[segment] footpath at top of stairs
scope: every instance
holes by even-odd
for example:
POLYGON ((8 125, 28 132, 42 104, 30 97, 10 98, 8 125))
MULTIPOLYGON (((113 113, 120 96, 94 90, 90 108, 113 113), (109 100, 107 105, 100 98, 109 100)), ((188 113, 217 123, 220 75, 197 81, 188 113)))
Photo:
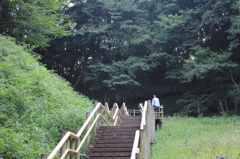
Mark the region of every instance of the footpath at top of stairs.
POLYGON ((123 124, 121 125, 124 126, 132 126, 133 125, 140 126, 141 120, 141 116, 124 116, 122 119, 123 124))

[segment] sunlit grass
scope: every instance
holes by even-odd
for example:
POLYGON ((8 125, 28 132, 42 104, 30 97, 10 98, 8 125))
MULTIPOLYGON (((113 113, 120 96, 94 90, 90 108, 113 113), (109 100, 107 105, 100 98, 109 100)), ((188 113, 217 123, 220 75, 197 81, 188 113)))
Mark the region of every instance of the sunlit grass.
POLYGON ((162 129, 156 132, 155 143, 151 147, 151 159, 210 159, 214 159, 218 156, 228 156, 228 159, 240 159, 240 117, 227 117, 197 118, 183 117, 185 118, 175 117, 169 118, 165 118, 162 129))

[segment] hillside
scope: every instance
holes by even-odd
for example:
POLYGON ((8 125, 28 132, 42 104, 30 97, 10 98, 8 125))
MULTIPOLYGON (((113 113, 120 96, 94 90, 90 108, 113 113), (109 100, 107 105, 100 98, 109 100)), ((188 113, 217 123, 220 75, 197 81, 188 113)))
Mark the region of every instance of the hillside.
POLYGON ((14 41, 0 35, 0 158, 34 158, 38 157, 43 153, 49 153, 60 139, 60 130, 69 130, 75 132, 75 126, 80 125, 85 118, 85 112, 92 109, 92 103, 90 99, 76 92, 74 92, 69 83, 57 75, 53 71, 49 71, 36 60, 38 59, 27 52, 24 46, 16 45, 14 41))

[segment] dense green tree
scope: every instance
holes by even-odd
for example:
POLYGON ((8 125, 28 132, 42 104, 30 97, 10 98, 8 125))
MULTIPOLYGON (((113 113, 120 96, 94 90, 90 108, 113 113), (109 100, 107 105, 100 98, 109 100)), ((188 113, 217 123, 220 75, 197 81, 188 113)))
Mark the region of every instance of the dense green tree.
POLYGON ((142 20, 146 18, 145 11, 140 10, 134 2, 135 1, 72 1, 73 5, 67 12, 71 17, 71 19, 75 24, 71 31, 74 33, 70 36, 55 40, 47 50, 37 51, 39 53, 44 56, 42 62, 46 63, 48 68, 56 70, 62 76, 72 83, 76 90, 81 90, 83 86, 81 82, 85 79, 83 73, 87 66, 93 65, 97 62, 100 62, 104 64, 111 64, 113 60, 118 61, 126 60, 131 55, 143 57, 148 54, 146 47, 142 44, 149 39, 148 31, 148 27, 140 27, 143 23, 147 26, 148 22, 142 20))
POLYGON ((239 66, 240 60, 238 52, 239 48, 239 0, 233 0, 222 1, 216 0, 127 0, 105 0, 82 1, 76 0, 71 2, 72 6, 68 8, 66 12, 70 17, 74 25, 68 30, 72 32, 72 35, 52 41, 51 46, 44 50, 36 51, 42 55, 42 62, 46 64, 49 69, 54 69, 62 76, 72 83, 73 87, 77 90, 94 97, 99 98, 109 96, 118 92, 124 96, 129 92, 124 87, 134 86, 133 93, 140 98, 149 98, 154 93, 161 95, 162 97, 179 93, 183 94, 182 98, 178 102, 186 113, 192 113, 196 114, 198 111, 198 105, 189 110, 189 106, 195 106, 194 102, 201 100, 203 107, 200 111, 217 111, 220 103, 224 104, 225 108, 233 109, 233 103, 237 103, 239 91, 239 66), (140 69, 136 72, 132 71, 132 66, 137 66, 138 63, 147 66, 145 71, 140 69), (95 91, 104 92, 104 95, 96 95, 95 91), (141 59, 142 62, 131 60, 135 57, 141 59), (130 75, 129 72, 134 72, 134 76, 130 75), (189 103, 185 105, 182 103, 189 103), (191 99, 192 96, 195 100, 191 99))
MULTIPOLYGON (((186 98, 191 99, 186 96, 190 94, 199 96, 197 98, 206 102, 203 103, 204 107, 208 107, 208 109, 204 108, 204 110, 209 110, 214 109, 215 112, 220 102, 223 101, 227 108, 227 103, 231 103, 231 99, 229 99, 229 95, 225 93, 234 88, 231 82, 231 77, 229 73, 229 70, 236 68, 237 64, 231 60, 232 56, 232 52, 229 52, 229 44, 232 42, 229 39, 229 30, 231 27, 230 17, 233 13, 239 11, 231 9, 234 2, 230 1, 216 1, 195 1, 190 3, 187 1, 179 1, 170 3, 167 5, 172 6, 177 5, 178 9, 175 9, 171 12, 163 10, 159 17, 161 18, 159 25, 163 30, 163 35, 159 39, 166 39, 158 45, 166 44, 161 49, 168 54, 170 54, 172 62, 168 70, 168 78, 175 79, 191 84, 191 87, 189 87, 191 91, 183 97, 186 102, 186 98), (212 97, 207 100, 200 99, 204 96, 212 97)), ((188 102, 194 105, 194 102, 188 102)))
POLYGON ((128 96, 128 94, 133 94, 138 88, 141 84, 139 82, 137 74, 142 71, 146 71, 149 67, 143 60, 136 57, 131 57, 124 61, 119 61, 117 62, 113 61, 110 65, 105 65, 99 62, 97 64, 89 66, 89 70, 85 72, 87 73, 86 74, 84 83, 88 85, 89 85, 89 90, 93 91, 97 93, 101 94, 101 96, 95 97, 100 99, 104 97, 105 98, 110 96, 114 96, 114 94, 111 95, 109 92, 116 93, 119 95, 124 96, 128 96))
POLYGON ((64 24, 66 24, 66 16, 62 14, 63 7, 69 2, 65 0, 59 0, 61 1, 55 0, 0 0, 0 33, 16 38, 19 42, 23 42, 32 46, 37 47, 47 47, 48 43, 51 38, 59 37, 65 35, 66 35, 64 24))

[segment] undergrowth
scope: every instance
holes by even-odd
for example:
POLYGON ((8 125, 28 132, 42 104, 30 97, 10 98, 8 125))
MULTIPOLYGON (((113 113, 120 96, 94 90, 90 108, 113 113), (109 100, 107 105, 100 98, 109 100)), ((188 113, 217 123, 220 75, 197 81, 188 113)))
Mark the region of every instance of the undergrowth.
POLYGON ((161 130, 156 132, 155 143, 151 147, 151 159, 173 159, 177 158, 184 159, 214 159, 218 156, 226 156, 230 159, 240 159, 240 116, 234 116, 232 117, 212 117, 200 118, 182 117, 178 117, 164 118, 163 126, 161 130))
POLYGON ((86 97, 76 92, 74 92, 69 83, 65 80, 56 75, 53 71, 49 71, 43 66, 31 55, 27 52, 24 46, 18 46, 12 41, 0 35, 0 158, 8 159, 35 158, 39 158, 41 154, 48 154, 56 145, 60 139, 62 130, 67 130, 75 132, 75 127, 81 125, 85 119, 85 112, 90 111, 93 107, 92 101, 86 97))

